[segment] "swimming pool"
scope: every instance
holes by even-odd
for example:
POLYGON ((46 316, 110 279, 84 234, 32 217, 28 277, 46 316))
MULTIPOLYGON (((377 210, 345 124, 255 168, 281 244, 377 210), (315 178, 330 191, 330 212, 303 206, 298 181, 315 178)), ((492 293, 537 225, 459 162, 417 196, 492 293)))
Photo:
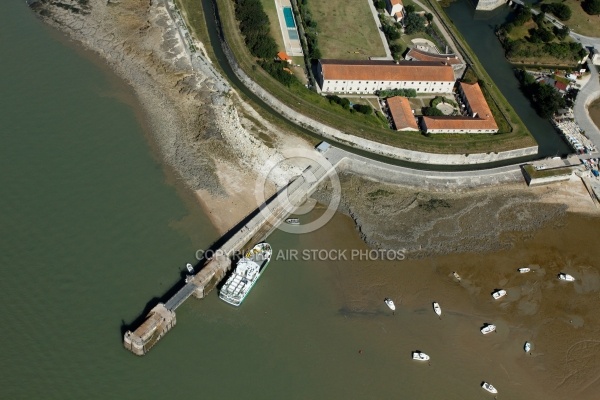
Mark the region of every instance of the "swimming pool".
POLYGON ((292 29, 288 30, 288 34, 290 39, 293 40, 299 40, 298 32, 295 29, 291 30, 292 29))
POLYGON ((291 7, 283 7, 283 12, 286 25, 287 28, 294 28, 296 27, 292 9, 291 7))

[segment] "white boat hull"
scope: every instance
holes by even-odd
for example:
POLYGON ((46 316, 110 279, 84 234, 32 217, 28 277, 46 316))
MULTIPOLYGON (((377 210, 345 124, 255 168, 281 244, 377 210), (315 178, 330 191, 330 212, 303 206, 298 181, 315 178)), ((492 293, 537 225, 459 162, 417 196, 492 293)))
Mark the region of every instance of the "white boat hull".
POLYGON ((497 300, 503 297, 507 294, 506 290, 499 290, 491 294, 495 300, 497 300))
POLYGON ((394 302, 390 299, 385 299, 384 301, 387 306, 393 311, 395 311, 396 308, 394 302))
POLYGON ((568 274, 564 273, 560 273, 558 276, 559 280, 561 280, 571 282, 576 280, 574 277, 568 274))
POLYGON ((527 342, 525 342, 524 349, 525 352, 528 353, 531 351, 531 343, 527 342))
POLYGON ((412 351, 412 356, 413 360, 422 361, 428 361, 430 358, 430 356, 422 352, 414 351, 413 353, 412 351))
POLYGON ((496 326, 492 324, 488 325, 487 325, 482 328, 481 329, 481 333, 485 335, 495 331, 496 330, 496 326))
POLYGON ((441 316, 442 312, 439 303, 435 302, 433 304, 433 309, 435 313, 439 316, 441 316))
POLYGON ((523 267, 525 268, 520 268, 519 267, 518 272, 523 273, 527 273, 531 271, 531 269, 527 267, 523 267))
POLYGON ((497 394, 498 392, 496 388, 492 385, 486 382, 483 382, 482 384, 482 388, 489 392, 493 394, 497 394))

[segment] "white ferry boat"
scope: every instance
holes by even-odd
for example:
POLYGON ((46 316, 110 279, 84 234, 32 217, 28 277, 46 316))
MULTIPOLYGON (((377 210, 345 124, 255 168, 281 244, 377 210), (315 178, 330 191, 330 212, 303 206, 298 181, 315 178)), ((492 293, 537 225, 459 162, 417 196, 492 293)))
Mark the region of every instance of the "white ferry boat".
POLYGON ((481 328, 481 333, 485 335, 495 331, 496 330, 496 326, 492 324, 486 324, 485 326, 481 328))
POLYGON ((558 276, 558 278, 559 280, 568 281, 570 282, 575 281, 575 278, 572 276, 568 274, 564 273, 560 273, 558 276))
POLYGON ((246 253, 244 257, 238 261, 237 265, 235 270, 220 290, 219 297, 226 302, 235 306, 239 306, 243 301, 263 272, 267 266, 271 258, 272 252, 271 246, 267 243, 260 243, 246 253))
POLYGON ((492 293, 493 298, 496 300, 497 300, 503 297, 507 294, 506 290, 501 289, 492 293))
POLYGON ((433 302, 433 308, 435 313, 439 316, 441 316, 442 311, 440 306, 439 303, 435 302, 433 302))
POLYGON ((387 298, 385 299, 384 300, 385 304, 393 311, 395 311, 395 305, 392 299, 387 298))
POLYGON ((527 267, 523 267, 518 269, 518 272, 523 274, 526 273, 530 272, 531 270, 531 269, 527 267))
POLYGON ((497 394, 498 392, 496 388, 492 385, 491 384, 486 382, 482 382, 481 387, 482 385, 482 388, 489 392, 493 394, 497 394))
POLYGON ((414 351, 413 350, 412 355, 413 360, 424 361, 426 361, 430 359, 430 356, 422 352, 418 351, 414 351))

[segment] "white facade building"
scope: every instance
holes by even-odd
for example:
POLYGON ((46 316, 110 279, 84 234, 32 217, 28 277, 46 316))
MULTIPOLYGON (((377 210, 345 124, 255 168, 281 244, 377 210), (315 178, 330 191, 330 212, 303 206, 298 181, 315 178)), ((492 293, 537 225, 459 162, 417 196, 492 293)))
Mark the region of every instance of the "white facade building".
POLYGON ((454 86, 454 75, 452 67, 439 62, 386 61, 362 60, 330 60, 320 59, 317 70, 317 77, 323 93, 362 94, 373 94, 380 90, 401 89, 414 89, 419 93, 451 93, 454 86))

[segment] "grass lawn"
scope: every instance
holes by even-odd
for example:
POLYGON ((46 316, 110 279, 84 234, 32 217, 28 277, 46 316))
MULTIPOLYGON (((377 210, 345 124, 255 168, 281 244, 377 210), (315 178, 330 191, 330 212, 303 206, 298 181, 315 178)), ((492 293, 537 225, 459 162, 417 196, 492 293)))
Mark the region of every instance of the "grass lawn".
MULTIPOLYGON (((572 10, 572 15, 570 19, 566 21, 560 21, 577 33, 588 36, 596 37, 600 35, 600 15, 593 16, 586 13, 581 6, 581 1, 575 0, 546 0, 542 3, 562 3, 568 6, 572 10)), ((540 4, 534 7, 539 8, 540 4)))
POLYGON ((308 0, 308 7, 318 27, 318 42, 323 58, 356 59, 366 59, 370 57, 382 57, 386 55, 376 23, 369 6, 369 0, 308 0))
POLYGON ((284 51, 285 47, 279 22, 277 14, 276 5, 274 0, 261 0, 262 5, 264 10, 268 17, 270 24, 270 34, 275 40, 280 51, 284 51))

